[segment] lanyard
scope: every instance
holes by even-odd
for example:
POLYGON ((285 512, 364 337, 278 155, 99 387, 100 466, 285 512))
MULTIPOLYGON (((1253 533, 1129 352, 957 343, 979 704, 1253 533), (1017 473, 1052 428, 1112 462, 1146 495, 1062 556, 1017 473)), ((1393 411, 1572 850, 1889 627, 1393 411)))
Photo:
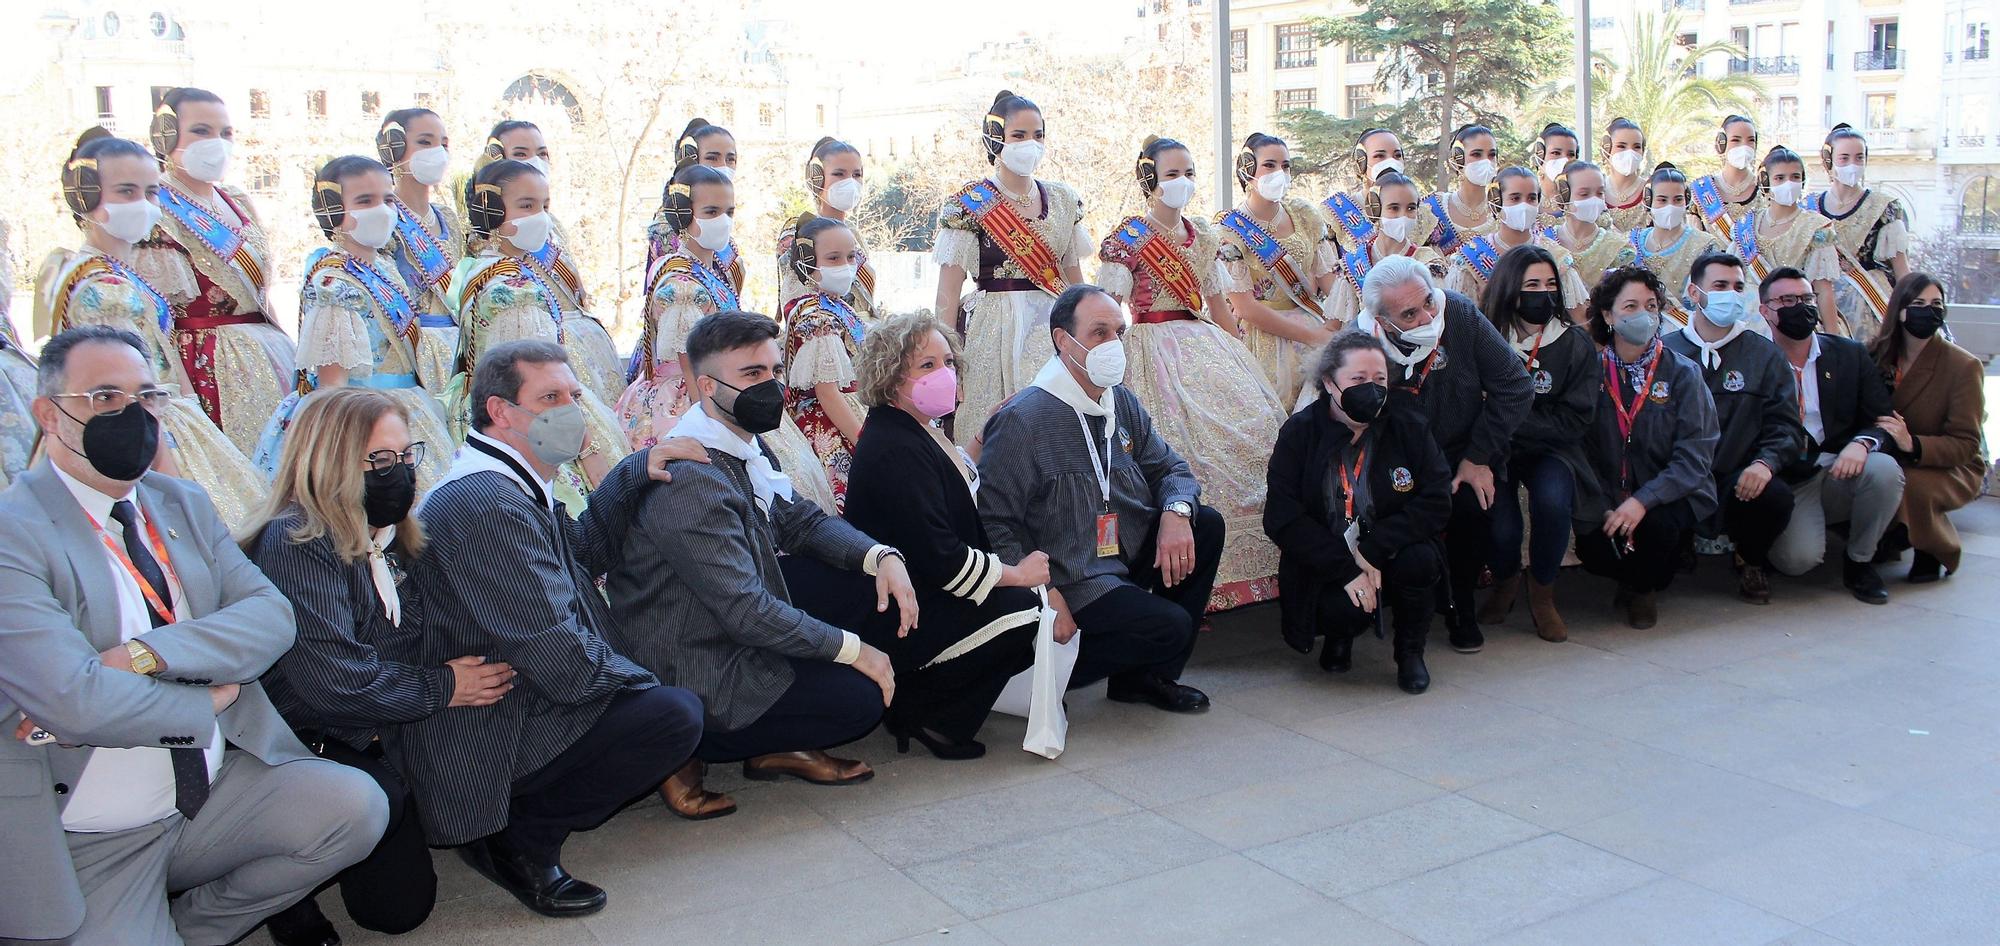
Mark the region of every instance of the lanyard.
POLYGON ((1344 464, 1339 465, 1342 489, 1344 494, 1344 522, 1353 522, 1355 515, 1355 488, 1359 481, 1362 466, 1365 460, 1366 446, 1362 445, 1358 448, 1351 475, 1348 466, 1344 464))
POLYGON ((1111 491, 1108 470, 1111 448, 1111 426, 1113 415, 1106 415, 1104 442, 1104 460, 1100 462, 1096 446, 1090 433, 1084 413, 1079 410, 1076 414, 1083 432, 1086 446, 1100 490, 1104 511, 1109 512, 1111 491))
POLYGON ((1803 424, 1806 420, 1807 412, 1804 386, 1806 379, 1806 374, 1804 366, 1793 366, 1789 365, 1795 378, 1795 393, 1797 399, 1800 419, 1803 424))
MULTIPOLYGON (((172 624, 177 620, 172 609, 166 606, 156 590, 141 574, 120 544, 112 538, 100 523, 86 511, 85 516, 97 530, 104 545, 110 551, 136 583, 150 609, 165 623, 172 624)), ((171 586, 177 586, 179 582, 158 532, 150 516, 145 516, 145 523, 149 541, 156 560, 171 586)))
POLYGON ((1538 361, 1539 351, 1546 337, 1546 324, 1537 332, 1535 344, 1527 356, 1526 366, 1530 369, 1538 368, 1538 361))
MULTIPOLYGON (((1625 405, 1622 393, 1623 377, 1617 366, 1617 360, 1612 348, 1607 347, 1602 356, 1607 376, 1606 389, 1614 403, 1614 412, 1623 441, 1621 452, 1621 490, 1630 483, 1629 451, 1636 418, 1645 406, 1655 373, 1665 353, 1653 351, 1653 359, 1629 409, 1625 405)), ((1653 346, 1661 344, 1655 339, 1653 346)))

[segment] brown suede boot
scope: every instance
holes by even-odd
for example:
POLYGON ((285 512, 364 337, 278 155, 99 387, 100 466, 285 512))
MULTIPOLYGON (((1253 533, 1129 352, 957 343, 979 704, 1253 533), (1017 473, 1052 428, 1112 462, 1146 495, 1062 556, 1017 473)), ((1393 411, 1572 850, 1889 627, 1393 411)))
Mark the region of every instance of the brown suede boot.
POLYGON ((706 820, 734 813, 738 807, 729 795, 705 790, 703 786, 706 764, 697 759, 690 759, 685 765, 667 778, 658 789, 659 795, 673 813, 687 820, 706 820))
POLYGON ((1553 585, 1544 585, 1530 578, 1528 582, 1528 595, 1532 618, 1540 638, 1549 642, 1559 643, 1567 640, 1567 627, 1555 605, 1553 585))
POLYGON ((1523 574, 1518 572, 1506 578, 1495 580, 1485 601, 1481 604, 1476 613, 1476 621, 1486 625, 1503 623, 1510 612, 1523 582, 1523 574))

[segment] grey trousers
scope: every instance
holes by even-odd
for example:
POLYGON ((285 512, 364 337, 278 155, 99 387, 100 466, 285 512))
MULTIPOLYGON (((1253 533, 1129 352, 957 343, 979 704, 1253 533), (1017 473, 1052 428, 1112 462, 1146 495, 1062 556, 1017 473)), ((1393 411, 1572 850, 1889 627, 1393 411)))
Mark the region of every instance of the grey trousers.
POLYGON ((1789 526, 1776 540, 1769 554, 1771 565, 1782 574, 1800 575, 1820 564, 1826 557, 1828 524, 1848 523, 1846 556, 1849 561, 1868 562, 1874 557, 1879 540, 1897 515, 1905 483, 1900 465, 1886 453, 1870 453, 1860 474, 1850 479, 1835 479, 1828 470, 1835 457, 1823 453, 1818 460, 1822 472, 1794 487, 1794 507, 1789 526))
POLYGON ((6 943, 61 943, 67 946, 219 946, 234 941, 372 850, 387 824, 388 804, 373 779, 358 770, 316 758, 270 766, 240 750, 229 750, 198 817, 190 822, 176 813, 153 824, 117 833, 67 833, 68 846, 87 905, 83 927, 69 939, 58 941, 0 941, 6 943))

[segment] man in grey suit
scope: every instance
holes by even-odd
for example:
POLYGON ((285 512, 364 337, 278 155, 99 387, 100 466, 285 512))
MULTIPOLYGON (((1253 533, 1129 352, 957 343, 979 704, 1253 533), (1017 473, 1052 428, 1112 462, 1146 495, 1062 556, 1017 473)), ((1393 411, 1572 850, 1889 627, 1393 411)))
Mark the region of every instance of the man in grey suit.
POLYGON ((32 410, 50 453, 0 495, 0 689, 0 820, 1 943, 15 939, 84 944, 218 944, 235 940, 374 848, 387 822, 387 801, 366 774, 310 756, 255 682, 294 641, 291 606, 239 550, 203 490, 189 483, 147 472, 159 445, 156 411, 166 400, 138 336, 102 326, 61 332, 44 348, 32 410))

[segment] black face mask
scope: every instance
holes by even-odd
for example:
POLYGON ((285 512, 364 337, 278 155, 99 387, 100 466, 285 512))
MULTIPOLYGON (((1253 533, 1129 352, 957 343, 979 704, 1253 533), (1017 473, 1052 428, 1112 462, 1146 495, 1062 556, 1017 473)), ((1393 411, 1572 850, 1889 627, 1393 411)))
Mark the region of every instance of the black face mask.
POLYGON ((407 463, 398 462, 383 470, 371 470, 365 474, 363 504, 369 525, 373 528, 380 529, 399 523, 406 519, 414 503, 416 491, 415 467, 407 463))
POLYGON ((1518 316, 1524 321, 1535 326, 1545 325, 1554 318, 1561 308, 1559 294, 1552 291, 1531 291, 1520 293, 1518 316))
POLYGON ((1795 340, 1806 340, 1812 336, 1820 324, 1820 315, 1815 305, 1808 303, 1801 303, 1780 307, 1777 311, 1778 318, 1777 329, 1784 335, 1795 340))
POLYGON ((740 389, 710 375, 712 380, 737 393, 733 403, 725 408, 717 400, 717 406, 731 417, 737 426, 752 435, 762 435, 778 428, 783 416, 785 398, 782 384, 774 378, 740 389))
POLYGON ((1905 310, 1904 328, 1912 336, 1919 339, 1928 339, 1937 333, 1945 323, 1945 309, 1941 306, 1912 306, 1905 310))
POLYGON ((1351 420, 1358 424, 1368 424, 1379 418, 1389 396, 1385 385, 1369 382, 1362 382, 1350 386, 1339 392, 1339 405, 1343 413, 1351 420))
POLYGON ((156 458, 159 442, 159 423, 152 411, 134 402, 116 414, 95 416, 83 423, 82 450, 70 449, 87 460, 95 471, 109 479, 124 482, 136 481, 145 474, 156 458))

